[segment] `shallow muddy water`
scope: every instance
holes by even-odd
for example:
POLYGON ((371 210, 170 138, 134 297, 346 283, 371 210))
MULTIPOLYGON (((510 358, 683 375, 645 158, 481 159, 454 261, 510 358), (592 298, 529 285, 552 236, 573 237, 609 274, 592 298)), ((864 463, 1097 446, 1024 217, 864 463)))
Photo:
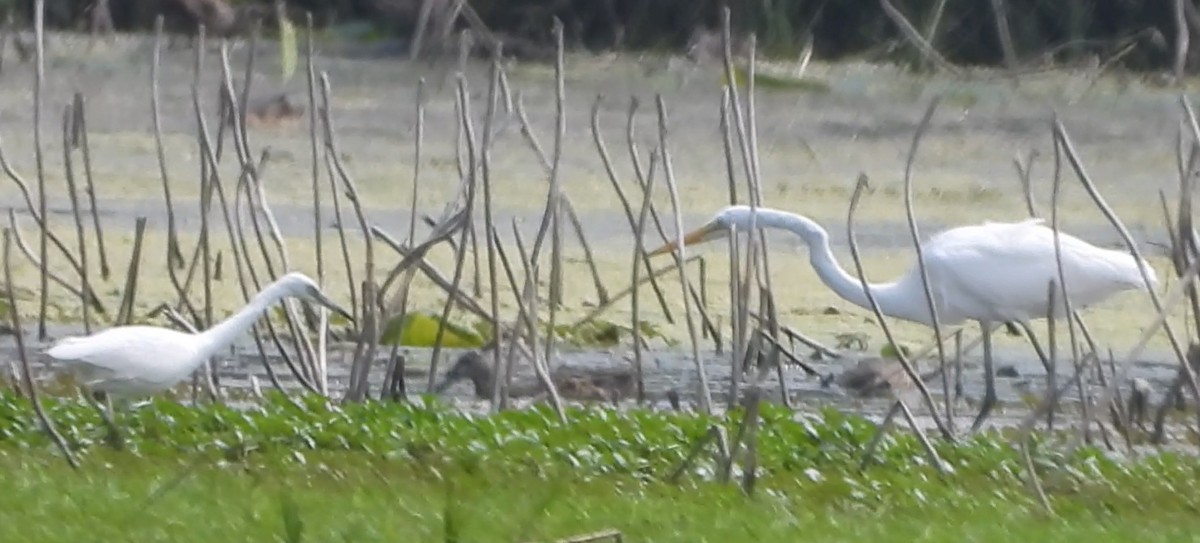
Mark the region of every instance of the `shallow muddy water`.
MULTIPOLYGON (((866 355, 855 351, 839 351, 840 358, 813 359, 809 350, 792 352, 819 374, 811 377, 799 366, 788 365, 782 373, 790 403, 802 412, 811 412, 827 405, 877 418, 886 412, 892 401, 889 396, 857 399, 833 384, 822 386, 822 376, 840 373, 866 355)), ((1000 348, 993 354, 1000 374, 996 379, 999 404, 988 424, 1005 427, 1019 422, 1045 393, 1045 370, 1030 351, 1000 348)), ((644 352, 643 367, 647 399, 653 408, 668 409, 667 394, 673 390, 687 407, 699 408, 699 375, 692 357, 677 349, 658 349, 644 352)), ((234 398, 247 399, 252 391, 252 378, 263 391, 271 388, 271 380, 251 339, 245 338, 230 352, 217 358, 216 375, 223 390, 234 398)), ((581 370, 597 369, 632 368, 632 353, 626 349, 590 350, 564 348, 557 351, 553 368, 563 366, 581 370)), ((964 356, 964 396, 955 403, 957 427, 965 427, 972 421, 984 389, 978 349, 964 356)), ((701 353, 715 410, 723 410, 728 403, 730 356, 709 350, 701 353)), ((1179 366, 1146 358, 1131 363, 1129 377, 1145 379, 1157 392, 1151 402, 1160 402, 1179 366)), ((405 384, 410 396, 427 391, 431 349, 404 348, 399 351, 406 361, 405 384)), ((331 348, 328 362, 330 397, 341 397, 348 382, 353 345, 339 345, 331 348)), ((476 399, 470 381, 463 380, 442 393, 443 399, 468 410, 487 410, 488 402, 476 399)), ((45 346, 32 336, 28 337, 31 365, 38 381, 52 380, 58 371, 51 360, 37 354, 45 346)), ((304 390, 279 355, 269 347, 267 359, 284 389, 295 393, 304 390)), ((380 396, 388 360, 387 349, 381 349, 370 373, 371 395, 380 396)), ((761 384, 764 400, 782 402, 779 378, 775 372, 768 372, 761 384)), ((537 380, 530 365, 520 361, 514 381, 516 388, 529 387, 537 380)), ((1059 417, 1065 421, 1077 420, 1078 393, 1073 389, 1062 399, 1068 410, 1059 417)), ((439 381, 463 350, 445 349, 435 381, 439 381)), ((0 337, 0 359, 16 361, 16 346, 13 337, 0 337)), ((944 408, 940 376, 926 382, 940 410, 944 408)), ((914 390, 901 393, 916 414, 926 412, 914 390)), ((54 337, 81 332, 74 327, 53 327, 54 337)), ((936 362, 927 358, 919 363, 918 372, 927 373, 936 362)), ((1071 368, 1059 368, 1060 384, 1071 377, 1071 368)), ((177 387, 181 399, 189 398, 188 385, 177 387)), ((517 406, 532 400, 527 394, 515 399, 517 406)), ((1103 387, 1092 377, 1088 385, 1096 391, 1103 387)), ((1167 361, 1166 353, 1150 353, 1167 361)), ((743 394, 752 377, 743 380, 743 394)), ((923 424, 933 424, 923 417, 923 424)))

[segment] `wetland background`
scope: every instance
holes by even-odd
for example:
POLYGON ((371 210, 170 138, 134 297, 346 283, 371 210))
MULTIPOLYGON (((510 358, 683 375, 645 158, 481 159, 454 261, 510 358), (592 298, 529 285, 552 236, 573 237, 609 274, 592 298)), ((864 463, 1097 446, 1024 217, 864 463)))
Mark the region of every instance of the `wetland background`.
MULTIPOLYGON (((767 76, 755 91, 760 185, 765 204, 803 213, 829 227, 840 260, 848 262, 844 213, 858 173, 870 175, 873 187, 859 214, 858 234, 868 278, 894 277, 914 263, 903 211, 902 174, 920 109, 935 95, 943 98, 917 158, 916 205, 923 236, 959 223, 1024 218, 1028 213, 1014 159, 1030 165, 1031 195, 1045 212, 1053 173, 1051 120, 1061 119, 1098 185, 1162 276, 1170 264, 1159 191, 1169 198, 1177 183, 1178 91, 1122 57, 1008 77, 1003 70, 927 74, 846 51, 784 61, 765 36, 759 70, 767 76)), ((721 114, 723 67, 675 42, 655 51, 593 53, 569 47, 563 63, 563 126, 556 178, 588 243, 589 255, 571 234, 564 237, 560 323, 575 323, 602 306, 601 322, 617 332, 617 342, 576 335, 561 356, 586 365, 628 366, 631 310, 627 302, 605 304, 604 298, 628 286, 634 236, 593 138, 598 132, 611 148, 613 173, 635 209, 639 187, 625 147, 630 143, 644 153, 659 147, 654 100, 660 95, 668 109, 673 167, 684 227, 699 223, 730 201, 721 114)), ((195 247, 200 237, 204 158, 192 95, 216 131, 224 77, 215 40, 210 41, 198 76, 192 48, 166 42, 154 71, 155 41, 136 33, 89 37, 51 32, 47 39, 42 112, 58 111, 80 91, 86 106, 96 213, 107 229, 107 256, 115 271, 131 260, 135 217, 147 218, 141 257, 152 266, 140 275, 130 317, 144 320, 178 293, 173 281, 153 269, 169 245, 164 188, 170 191, 172 217, 181 247, 195 247), (151 105, 153 87, 158 92, 158 131, 151 105)), ((430 233, 430 220, 460 197, 463 160, 455 70, 462 70, 478 124, 488 97, 489 61, 465 56, 406 61, 403 51, 351 39, 318 16, 314 67, 331 81, 330 114, 336 127, 341 165, 352 177, 357 202, 371 226, 403 240, 417 210, 415 240, 430 233), (416 157, 418 86, 423 79, 421 157, 416 157), (414 170, 421 173, 414 203, 414 170)), ((346 201, 339 207, 320 195, 320 222, 314 225, 313 167, 317 169, 319 192, 329 190, 331 172, 312 155, 313 106, 303 68, 286 75, 294 58, 270 38, 251 44, 236 37, 229 45, 230 83, 240 87, 249 65, 247 151, 266 160, 260 190, 294 269, 327 277, 327 287, 341 300, 357 300, 367 254, 361 229, 346 201), (288 113, 258 123, 254 116, 282 102, 288 113), (326 246, 319 271, 314 235, 326 246), (351 238, 343 254, 335 253, 344 236, 351 238)), ((556 133, 556 73, 552 63, 516 58, 504 62, 506 92, 493 128, 490 158, 494 220, 501 245, 516 247, 515 230, 532 239, 545 209, 551 176, 521 130, 520 112, 547 151, 556 133)), ((836 298, 815 277, 797 240, 771 233, 774 300, 781 323, 836 351, 876 353, 884 341, 870 313, 836 298)), ((653 364, 665 375, 653 391, 694 390, 695 372, 683 348, 689 341, 678 279, 668 274, 659 280, 665 307, 644 299, 640 317, 654 345, 653 364)), ((1093 332, 1113 346, 1131 345, 1155 313, 1149 300, 1131 292, 1087 312, 1093 332)), ((43 114, 44 173, 49 223, 69 233, 73 214, 65 167, 52 115, 43 114)), ((1122 247, 1116 232, 1076 184, 1066 183, 1059 209, 1062 228, 1102 246, 1122 247)), ((729 266, 721 247, 704 247, 700 290, 714 326, 729 326, 729 266)), ((9 63, 0 92, 0 123, 15 127, 32 125, 34 74, 9 63)), ((1003 398, 1021 405, 1041 368, 1021 338, 999 338, 1001 365, 1016 369, 1003 398)), ((209 262, 219 276, 208 299, 193 285, 216 319, 241 305, 231 252, 216 248, 209 262)), ((33 135, 24 129, 2 135, 5 155, 12 169, 31 181, 38 170, 33 135)), ((42 342, 76 331, 81 304, 67 289, 51 288, 48 308, 57 324, 42 342)), ((1170 380, 1170 346, 1157 335, 1141 362, 1140 375, 1160 385, 1170 380)), ((481 305, 489 286, 478 259, 483 244, 475 238, 460 287, 481 305)), ((419 274, 407 299, 414 309, 438 314, 446 291, 419 274)), ((31 248, 35 223, 18 184, 5 183, 0 190, 31 248)), ((21 258, 13 261, 14 286, 33 303, 41 268, 21 258)), ((649 235, 646 246, 673 236, 670 196, 660 188, 650 200, 661 216, 665 235, 649 235)), ((111 314, 126 291, 119 273, 96 285, 111 314)), ((420 391, 430 352, 406 348, 413 390, 420 391)), ((451 278, 456 252, 444 244, 425 256, 444 278, 451 278)), ((249 355, 226 368, 229 383, 241 383, 262 364, 249 355)), ((895 323, 900 341, 926 344, 932 335, 924 327, 895 323)), ((699 349, 714 368, 726 366, 724 350, 705 335, 699 349)), ((245 160, 223 159, 221 177, 236 184, 245 160)), ((730 23, 739 33, 764 23, 736 9, 730 23)), ((382 270, 400 258, 377 240, 373 256, 382 270)), ((790 388, 815 393, 820 379, 800 372, 790 388)), ((520 306, 511 295, 497 301, 504 319, 512 319, 520 306)), ((476 329, 486 319, 455 311, 450 320, 476 329)), ((50 253, 50 268, 67 275, 70 263, 50 253)), ((331 367, 350 367, 349 351, 330 356, 331 367)), ((37 303, 21 304, 25 317, 37 317, 37 303)), ((948 10, 951 29, 966 15, 948 10)), ((225 233, 216 225, 210 239, 223 244, 225 233)), ((836 359, 819 373, 845 366, 836 359)))
MULTIPOLYGON (((774 51, 769 36, 721 62, 674 42, 655 50, 581 51, 577 22, 549 23, 550 62, 525 54, 493 59, 467 54, 476 32, 447 32, 430 55, 413 62, 389 39, 364 44, 333 24, 263 36, 175 40, 156 35, 44 33, 44 48, 0 71, 0 205, 8 208, 0 308, 11 324, 0 340, 12 387, 0 394, 0 461, 13 476, 1 510, 36 520, 0 522, 7 539, 77 540, 80 533, 166 538, 165 526, 193 525, 182 537, 207 540, 247 533, 385 540, 401 532, 425 540, 550 538, 599 529, 565 541, 645 539, 692 541, 718 533, 757 540, 806 534, 910 541, 954 530, 997 541, 1013 537, 994 517, 1010 518, 1040 540, 1104 536, 1146 540, 1140 524, 1163 522, 1160 538, 1189 537, 1195 494, 1193 407, 1163 394, 1183 386, 1198 303, 1186 286, 1196 262, 1190 203, 1200 129, 1190 108, 1186 62, 1165 79, 1138 40, 1097 62, 1034 61, 1045 70, 966 68, 923 55, 934 73, 920 73, 896 48, 881 57, 834 53, 801 37, 798 61, 774 51), (825 387, 828 377, 888 352, 881 323, 913 354, 933 336, 927 328, 884 320, 835 297, 810 270, 805 248, 786 235, 769 234, 770 266, 744 243, 690 249, 685 260, 638 258, 731 202, 750 199, 813 217, 830 230, 836 255, 849 269, 847 205, 863 195, 853 229, 868 278, 885 281, 915 263, 904 207, 910 180, 921 237, 955 224, 1056 214, 1061 228, 1101 246, 1127 247, 1095 203, 1102 194, 1156 270, 1167 306, 1131 291, 1083 313, 1095 345, 1039 321, 1033 331, 1058 340, 1059 371, 1047 376, 1024 339, 997 334, 1001 406, 987 431, 955 440, 981 388, 976 350, 967 352, 966 397, 916 396, 910 388, 864 401, 825 387), (244 341, 176 391, 121 414, 132 455, 102 447, 100 418, 39 350, 58 338, 126 322, 207 328, 284 270, 303 270, 357 314, 352 323, 292 303, 270 312, 244 341), (513 369, 514 385, 498 387, 499 401, 478 401, 468 385, 450 387, 448 397, 419 397, 463 354, 492 338, 502 347, 493 369, 513 369), (569 366, 588 372, 635 370, 644 374, 646 404, 625 396, 616 407, 562 405, 570 390, 545 374, 569 366), (1124 397, 1146 389, 1167 419, 1165 433, 1129 425, 1135 402, 1124 397), (914 408, 916 432, 891 433, 874 423, 897 397, 914 408), (516 381, 540 383, 550 394, 516 398, 516 381), (953 428, 941 425, 940 408, 958 413, 953 428), (652 270, 657 283, 626 289, 652 270), (1050 203, 1054 179, 1062 180, 1057 206, 1050 203), (928 442, 920 430, 940 430, 944 438, 928 442)), ((738 31, 791 18, 745 19, 732 9, 738 31)), ((922 374, 938 363, 927 356, 914 361, 922 374)), ((955 29, 966 13, 945 19, 955 29)))

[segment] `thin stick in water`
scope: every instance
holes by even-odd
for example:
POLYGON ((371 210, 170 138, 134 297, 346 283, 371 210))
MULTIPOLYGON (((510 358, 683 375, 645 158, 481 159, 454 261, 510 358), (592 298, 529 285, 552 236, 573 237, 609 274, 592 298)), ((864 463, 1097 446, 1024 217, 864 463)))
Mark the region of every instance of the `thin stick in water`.
POLYGON ((81 149, 84 169, 86 192, 88 197, 93 226, 95 231, 100 268, 101 278, 107 281, 111 272, 105 247, 103 232, 96 200, 96 192, 93 178, 90 151, 86 121, 85 100, 82 93, 76 92, 74 96, 73 107, 74 114, 73 127, 74 133, 77 137, 77 143, 81 149))
POLYGON ((137 217, 135 224, 135 232, 133 245, 121 303, 115 324, 119 326, 130 324, 132 320, 140 263, 140 257, 147 221, 146 217, 137 217))
MULTIPOLYGON (((699 353, 699 343, 695 323, 691 313, 691 303, 688 293, 688 284, 686 268, 683 264, 686 251, 681 243, 677 250, 672 253, 678 270, 684 301, 685 320, 691 342, 693 360, 699 377, 698 390, 701 411, 707 414, 712 414, 712 402, 707 373, 699 353)), ((685 235, 681 207, 670 156, 668 126, 665 102, 660 94, 656 98, 656 107, 658 115, 659 141, 665 178, 671 198, 675 221, 677 239, 683 240, 685 235)))
MULTIPOLYGON (((78 470, 79 466, 78 461, 68 447, 62 436, 58 433, 51 420, 47 415, 41 405, 38 392, 34 383, 24 341, 24 332, 21 325, 19 308, 15 294, 13 282, 10 231, 4 228, 3 235, 3 251, 5 286, 7 301, 12 328, 22 369, 22 377, 25 387, 42 427, 55 444, 71 467, 78 470)), ((38 0, 39 7, 42 0, 38 0)))
POLYGON ((38 182, 39 208, 41 218, 39 246, 39 253, 42 266, 40 277, 38 339, 44 341, 47 337, 47 316, 49 301, 49 277, 48 242, 50 226, 48 219, 48 203, 41 136, 41 123, 42 95, 44 83, 44 28, 45 0, 35 0, 34 6, 35 53, 36 57, 34 85, 33 124, 34 149, 38 182))
POLYGON ((81 294, 82 316, 86 335, 91 333, 91 317, 88 286, 88 265, 85 235, 82 216, 80 211, 73 165, 73 160, 71 155, 72 143, 73 121, 76 117, 73 113, 73 105, 69 105, 64 109, 62 126, 63 144, 63 164, 69 199, 71 204, 77 238, 79 257, 82 269, 81 294))

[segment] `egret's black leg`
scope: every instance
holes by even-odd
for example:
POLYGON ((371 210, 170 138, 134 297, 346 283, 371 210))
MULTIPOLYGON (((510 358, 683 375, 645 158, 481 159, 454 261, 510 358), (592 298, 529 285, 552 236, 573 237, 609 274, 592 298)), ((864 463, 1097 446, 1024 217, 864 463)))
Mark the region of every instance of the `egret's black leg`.
POLYGON ((111 397, 104 393, 99 391, 85 394, 84 396, 92 406, 96 409, 105 425, 107 426, 108 432, 106 439, 111 447, 117 450, 123 450, 124 446, 124 440, 119 428, 115 423, 113 417, 114 412, 111 397), (98 402, 104 401, 104 407, 98 402))
POLYGON ((955 336, 955 394, 954 399, 957 400, 961 398, 964 393, 963 370, 962 330, 960 329, 955 336))
MULTIPOLYGON (((1013 321, 1009 321, 1004 323, 1005 328, 1006 332, 1009 336, 1021 336, 1021 331, 1013 321)), ((1019 323, 1023 326, 1025 326, 1024 323, 1019 323)), ((1025 330, 1028 330, 1027 326, 1025 330)))
POLYGON ((992 355, 991 334, 991 327, 985 323, 981 323, 981 329, 983 330, 982 341, 984 362, 983 360, 985 383, 985 392, 980 411, 972 426, 972 432, 977 431, 990 413, 997 400, 995 387, 992 355))
POLYGON ((1032 345, 1044 368, 1047 372, 1051 371, 1049 359, 1047 355, 1036 338, 1036 336, 1027 322, 1021 322, 1019 324, 1023 329, 1026 336, 1032 345))

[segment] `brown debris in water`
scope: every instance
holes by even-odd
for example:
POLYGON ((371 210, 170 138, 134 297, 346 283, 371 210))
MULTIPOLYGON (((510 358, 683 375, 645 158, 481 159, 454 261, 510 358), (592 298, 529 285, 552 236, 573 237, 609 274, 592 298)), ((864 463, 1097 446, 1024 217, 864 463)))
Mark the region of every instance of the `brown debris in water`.
MULTIPOLYGON (((632 371, 627 368, 598 368, 560 367, 550 375, 562 398, 583 401, 599 401, 615 403, 634 394, 635 380, 632 371)), ((454 384, 465 379, 471 381, 476 398, 491 399, 494 382, 494 376, 491 365, 479 351, 471 351, 461 355, 443 377, 442 381, 434 388, 433 392, 442 393, 454 384)), ((535 382, 514 382, 509 392, 510 397, 539 397, 547 393, 540 383, 535 382)))

